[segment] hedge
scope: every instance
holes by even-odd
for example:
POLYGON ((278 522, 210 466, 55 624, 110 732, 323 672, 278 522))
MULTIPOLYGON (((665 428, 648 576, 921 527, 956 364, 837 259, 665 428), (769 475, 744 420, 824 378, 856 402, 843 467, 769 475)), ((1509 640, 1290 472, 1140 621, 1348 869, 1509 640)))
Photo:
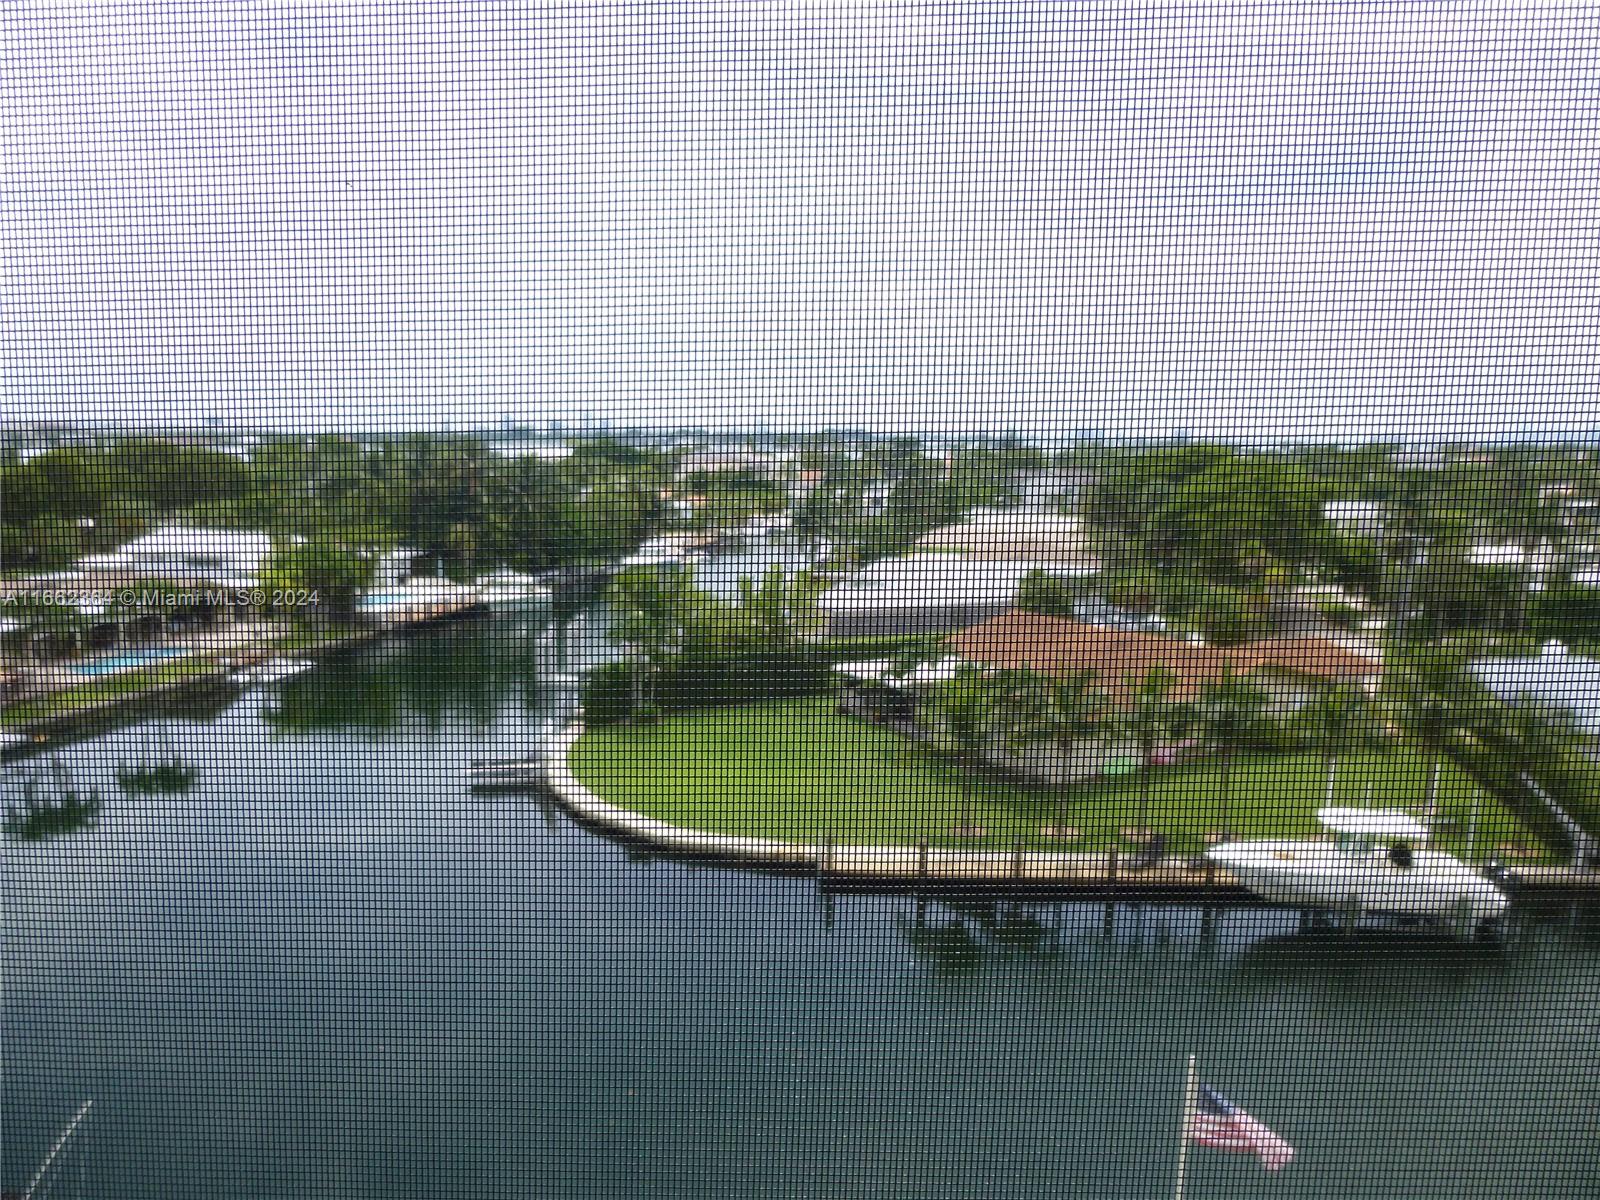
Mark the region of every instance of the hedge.
POLYGON ((634 670, 645 672, 639 692, 650 710, 667 712, 744 703, 764 699, 825 693, 832 685, 832 658, 819 647, 789 649, 716 657, 682 657, 653 669, 631 661, 610 662, 592 671, 584 683, 581 699, 585 722, 594 725, 617 723, 634 715, 634 670))

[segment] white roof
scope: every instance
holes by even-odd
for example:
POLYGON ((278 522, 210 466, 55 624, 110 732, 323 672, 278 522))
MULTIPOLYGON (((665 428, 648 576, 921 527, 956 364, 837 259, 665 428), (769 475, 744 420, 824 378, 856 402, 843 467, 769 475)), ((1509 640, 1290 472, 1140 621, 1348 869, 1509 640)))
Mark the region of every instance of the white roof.
POLYGON ((1324 515, 1330 519, 1371 517, 1384 515, 1387 506, 1381 501, 1357 499, 1329 500, 1323 506, 1324 515))
POLYGON ((532 457, 549 461, 563 460, 575 454, 571 446, 534 443, 524 444, 505 444, 494 447, 494 452, 503 457, 510 458, 532 457))
POLYGON ((898 686, 926 686, 948 681, 954 678, 962 660, 952 656, 932 662, 918 664, 909 672, 897 674, 892 659, 869 660, 836 664, 834 670, 841 675, 864 682, 884 682, 898 686))
POLYGON ((1429 832, 1427 827, 1409 814, 1400 810, 1377 810, 1335 807, 1318 809, 1317 819, 1325 828, 1343 833, 1415 840, 1425 840, 1429 832))
POLYGON ((151 532, 124 545, 119 551, 119 555, 178 557, 192 556, 241 558, 250 557, 263 557, 272 552, 273 542, 270 535, 258 532, 181 526, 167 526, 151 532))
POLYGON ((1571 711, 1583 733, 1600 736, 1600 660, 1569 652, 1560 642, 1545 643, 1538 656, 1482 659, 1471 663, 1470 671, 1489 691, 1508 703, 1531 701, 1549 704, 1571 711))
POLYGON ((1012 531, 1033 536, 1068 535, 1081 532, 1081 522, 1074 516, 1015 509, 980 508, 972 510, 964 520, 933 530, 931 536, 970 531, 989 533, 999 530, 1012 531))
POLYGON ((1035 569, 1057 574, 1069 573, 1060 568, 1031 561, 987 560, 952 554, 922 553, 874 563, 825 592, 817 603, 824 612, 890 609, 919 610, 981 605, 1006 606, 1015 602, 1024 578, 1035 569))

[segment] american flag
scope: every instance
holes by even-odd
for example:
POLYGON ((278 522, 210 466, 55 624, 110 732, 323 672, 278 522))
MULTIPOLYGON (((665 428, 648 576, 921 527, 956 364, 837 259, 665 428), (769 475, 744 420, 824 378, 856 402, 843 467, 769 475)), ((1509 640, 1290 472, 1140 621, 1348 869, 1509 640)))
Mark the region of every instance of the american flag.
POLYGON ((1198 1099, 1189 1130, 1189 1137, 1199 1145, 1232 1152, 1255 1154, 1267 1170, 1276 1171, 1288 1164, 1294 1156, 1295 1150, 1287 1141, 1212 1089, 1201 1085, 1198 1090, 1198 1099))

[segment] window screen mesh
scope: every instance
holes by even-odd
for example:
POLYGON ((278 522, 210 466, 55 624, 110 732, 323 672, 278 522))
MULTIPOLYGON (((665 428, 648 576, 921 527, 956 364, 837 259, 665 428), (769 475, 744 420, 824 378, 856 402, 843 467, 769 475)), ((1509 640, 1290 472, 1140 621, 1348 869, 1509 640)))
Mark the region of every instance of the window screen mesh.
POLYGON ((1597 9, 1582 3, 906 3, 841 0, 390 4, 13 0, 4 18, 0 441, 0 1192, 24 1199, 396 1198, 1590 1197, 1600 1189, 1600 440, 1595 439, 1597 9))

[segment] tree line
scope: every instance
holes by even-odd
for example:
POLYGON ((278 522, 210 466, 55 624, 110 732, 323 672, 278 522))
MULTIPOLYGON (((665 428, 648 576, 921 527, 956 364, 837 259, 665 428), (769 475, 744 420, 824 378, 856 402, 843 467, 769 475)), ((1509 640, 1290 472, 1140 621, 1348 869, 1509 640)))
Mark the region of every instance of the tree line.
POLYGON ((527 570, 609 557, 634 548, 657 513, 660 490, 671 472, 665 456, 605 442, 580 443, 566 460, 502 456, 480 437, 414 434, 368 442, 341 435, 269 438, 256 445, 247 459, 204 445, 164 439, 126 438, 98 446, 55 448, 23 461, 0 461, 0 564, 8 571, 58 569, 83 554, 105 552, 164 522, 182 521, 364 548, 408 547, 438 559, 451 571, 504 565, 527 570))

